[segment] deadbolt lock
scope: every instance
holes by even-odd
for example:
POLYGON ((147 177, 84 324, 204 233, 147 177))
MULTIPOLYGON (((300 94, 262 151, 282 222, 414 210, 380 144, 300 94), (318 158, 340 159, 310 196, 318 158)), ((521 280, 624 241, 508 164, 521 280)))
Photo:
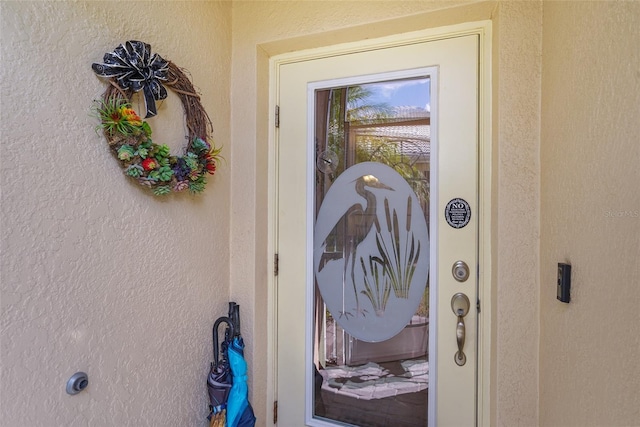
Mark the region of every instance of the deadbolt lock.
POLYGON ((455 280, 459 282, 465 282, 469 277, 469 268, 467 264, 463 261, 459 260, 454 263, 452 269, 452 274, 455 280))

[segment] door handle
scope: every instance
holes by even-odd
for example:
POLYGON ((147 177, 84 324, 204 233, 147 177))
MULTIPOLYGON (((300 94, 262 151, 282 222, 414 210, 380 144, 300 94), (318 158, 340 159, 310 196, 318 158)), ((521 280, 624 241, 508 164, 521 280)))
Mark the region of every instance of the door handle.
POLYGON ((458 350, 453 357, 458 366, 463 366, 466 362, 466 356, 463 351, 465 342, 465 336, 466 332, 465 328, 464 317, 468 313, 470 306, 470 302, 467 296, 462 293, 457 293, 452 297, 451 304, 453 312, 457 317, 456 336, 458 350))

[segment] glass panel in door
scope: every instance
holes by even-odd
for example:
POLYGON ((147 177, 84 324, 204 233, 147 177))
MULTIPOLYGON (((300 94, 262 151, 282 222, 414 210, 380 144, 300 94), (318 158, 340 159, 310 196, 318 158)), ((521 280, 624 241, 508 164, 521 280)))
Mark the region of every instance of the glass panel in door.
POLYGON ((347 425, 364 426, 414 426, 427 424, 429 373, 429 273, 430 253, 429 230, 430 188, 430 76, 408 78, 315 90, 315 130, 316 152, 314 250, 314 307, 313 362, 316 374, 313 417, 347 425))

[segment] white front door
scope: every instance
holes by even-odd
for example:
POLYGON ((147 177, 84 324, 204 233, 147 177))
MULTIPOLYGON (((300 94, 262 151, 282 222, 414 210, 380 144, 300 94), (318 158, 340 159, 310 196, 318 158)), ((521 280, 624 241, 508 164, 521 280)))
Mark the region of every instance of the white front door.
POLYGON ((455 36, 325 56, 280 61, 275 68, 280 125, 276 134, 276 250, 279 262, 276 303, 277 391, 277 424, 285 427, 347 425, 370 426, 463 426, 477 424, 479 204, 479 34, 459 34, 455 36))

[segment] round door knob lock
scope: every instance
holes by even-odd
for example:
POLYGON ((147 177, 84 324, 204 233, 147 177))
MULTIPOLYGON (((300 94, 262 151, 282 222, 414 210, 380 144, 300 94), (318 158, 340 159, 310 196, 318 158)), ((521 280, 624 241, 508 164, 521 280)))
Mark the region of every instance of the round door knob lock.
POLYGON ((469 277, 469 268, 467 264, 463 261, 459 260, 454 263, 452 269, 452 274, 455 280, 462 282, 466 281, 469 277))
POLYGON ((66 387, 66 392, 71 395, 75 395, 85 389, 88 385, 88 377, 86 373, 82 372, 76 372, 68 381, 66 387))

